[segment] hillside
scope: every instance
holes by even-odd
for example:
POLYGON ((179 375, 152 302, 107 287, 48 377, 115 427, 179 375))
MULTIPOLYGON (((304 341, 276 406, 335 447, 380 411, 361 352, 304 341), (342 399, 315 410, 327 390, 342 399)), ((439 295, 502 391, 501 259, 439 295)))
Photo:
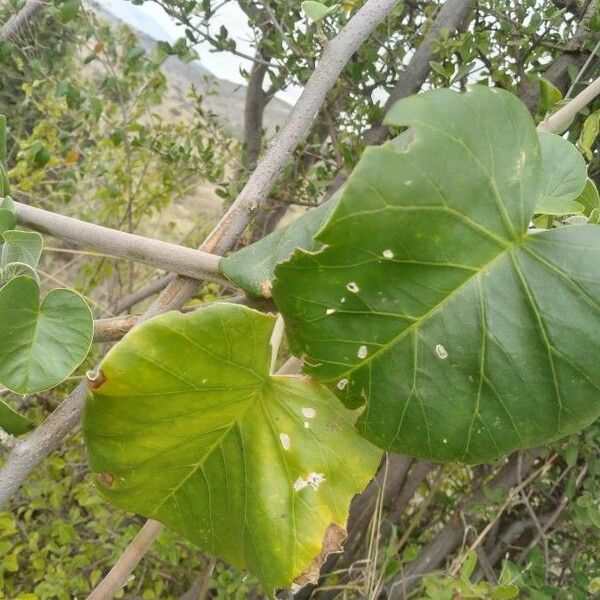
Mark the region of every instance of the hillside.
MULTIPOLYGON (((168 89, 165 102, 166 112, 177 118, 191 113, 192 105, 186 97, 191 85, 195 85, 198 91, 205 96, 205 107, 215 113, 221 120, 224 125, 229 126, 234 135, 241 136, 243 129, 243 121, 246 86, 216 77, 198 61, 186 64, 175 57, 170 57, 163 65, 162 69, 168 80, 168 89)), ((118 17, 110 3, 102 3, 97 0, 87 0, 87 4, 92 8, 104 19, 112 23, 121 23, 130 27, 143 47, 152 51, 158 40, 147 33, 118 17)), ((290 110, 290 105, 275 97, 266 108, 264 122, 269 132, 273 131, 275 127, 282 124, 290 110)), ((159 35, 163 30, 158 23, 148 23, 146 29, 149 30, 151 24, 154 35, 159 35)))

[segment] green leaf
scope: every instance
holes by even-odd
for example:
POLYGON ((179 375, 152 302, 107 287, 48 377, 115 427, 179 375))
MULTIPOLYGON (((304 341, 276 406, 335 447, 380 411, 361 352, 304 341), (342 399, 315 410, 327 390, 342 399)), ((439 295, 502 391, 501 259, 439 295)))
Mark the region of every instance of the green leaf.
POLYGON ((466 557, 460 573, 461 578, 466 581, 470 580, 471 577, 477 564, 478 558, 476 552, 473 550, 469 550, 466 557))
POLYGON ((600 340, 595 333, 600 313, 600 228, 592 225, 569 226, 533 234, 526 232, 539 196, 542 154, 533 122, 522 102, 507 92, 474 86, 464 96, 449 90, 434 90, 398 102, 388 116, 388 124, 414 128, 414 141, 402 152, 389 147, 367 149, 347 184, 335 210, 316 239, 326 247, 315 253, 297 251, 291 260, 276 267, 273 297, 284 317, 292 352, 305 356, 305 371, 328 384, 349 407, 365 406, 356 426, 365 437, 383 448, 441 461, 482 462, 520 448, 542 444, 583 428, 600 416, 600 372, 597 368, 600 340))
POLYGON ((0 115, 0 167, 6 169, 7 149, 6 126, 6 118, 4 115, 0 115))
POLYGON ((326 221, 333 210, 340 194, 337 194, 327 202, 311 210, 285 227, 277 230, 255 243, 248 246, 234 253, 220 261, 220 267, 223 274, 238 286, 253 295, 269 297, 272 283, 275 266, 279 263, 289 258, 296 248, 302 248, 308 250, 315 250, 320 248, 321 244, 314 241, 314 235, 326 221))
POLYGON ((7 196, 0 200, 0 209, 4 210, 8 210, 10 212, 16 215, 16 211, 15 207, 14 202, 10 196, 7 196))
POLYGON ((30 231, 13 230, 3 231, 4 242, 0 256, 0 268, 5 268, 11 263, 24 263, 34 269, 37 267, 42 252, 43 238, 39 233, 30 231))
MULTIPOLYGON (((275 268, 279 263, 288 259, 297 248, 313 251, 321 248, 322 244, 315 240, 315 235, 327 221, 340 198, 341 190, 339 190, 325 203, 309 211, 286 226, 273 232, 264 238, 228 256, 220 261, 221 272, 238 286, 253 295, 270 297, 275 268)), ((400 150, 406 148, 412 139, 412 133, 408 130, 386 143, 400 150)))
POLYGON ((65 379, 85 359, 91 344, 93 332, 93 319, 88 306, 80 295, 69 289, 56 289, 49 292, 40 305, 38 283, 30 277, 18 276, 0 289, 0 384, 19 394, 29 394, 51 388, 65 379))
POLYGON ((0 268, 0 287, 15 277, 24 276, 32 278, 39 283, 39 278, 36 271, 30 265, 19 262, 8 263, 4 268, 0 268))
POLYGON ((10 185, 6 171, 3 165, 0 163, 0 198, 8 196, 10 193, 10 185))
POLYGON ((562 98, 562 92, 548 80, 541 77, 539 81, 540 91, 540 97, 538 110, 543 115, 547 114, 562 98))
POLYGON ((0 398, 0 428, 12 435, 16 436, 21 435, 31 430, 34 426, 32 422, 28 419, 13 409, 0 398))
POLYGON ((308 18, 314 22, 319 22, 327 16, 334 13, 339 9, 339 5, 326 6, 325 4, 312 0, 307 0, 301 3, 301 8, 308 18))
POLYGON ((591 161, 593 158, 593 154, 592 147, 596 139, 600 133, 600 110, 597 110, 588 116, 583 123, 582 129, 578 143, 587 159, 591 161))
POLYGON ((79 10, 80 4, 79 0, 66 0, 60 7, 58 14, 58 18, 61 23, 65 24, 71 21, 77 17, 79 10))
POLYGON ((539 198, 535 212, 549 215, 578 214, 583 212, 583 206, 575 201, 584 189, 587 176, 587 170, 585 162, 578 150, 570 142, 555 134, 542 132, 538 133, 540 142, 542 162, 541 166, 539 198))
POLYGON ((5 208, 0 208, 0 237, 7 231, 12 230, 16 226, 17 220, 16 215, 11 211, 5 208))
POLYGON ((509 584, 496 587, 491 593, 490 596, 491 600, 506 600, 518 597, 519 593, 519 588, 513 584, 509 584))
POLYGON ((600 196, 593 180, 588 178, 581 194, 577 197, 576 201, 584 207, 583 213, 588 217, 588 221, 596 224, 599 222, 598 218, 600 215, 600 196))
MULTIPOLYGON (((275 318, 237 305, 221 304, 185 315, 173 312, 154 318, 131 331, 103 360, 98 377, 92 382, 93 396, 86 404, 83 425, 91 468, 97 475, 99 492, 115 506, 157 519, 211 553, 257 576, 267 592, 311 577, 306 572, 325 546, 331 550, 339 545, 347 518, 350 499, 368 483, 382 454, 358 436, 353 428, 353 417, 326 388, 306 377, 269 375, 269 345, 275 318)), ((320 567, 315 563, 313 578, 320 567)))

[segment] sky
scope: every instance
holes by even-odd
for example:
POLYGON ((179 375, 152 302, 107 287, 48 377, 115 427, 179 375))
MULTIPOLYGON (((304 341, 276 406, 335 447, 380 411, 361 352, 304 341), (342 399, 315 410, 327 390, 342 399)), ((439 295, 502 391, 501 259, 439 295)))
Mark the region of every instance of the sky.
MULTIPOLYGON (((133 5, 128 0, 100 0, 104 9, 111 13, 131 26, 158 40, 173 41, 184 36, 183 28, 178 26, 161 8, 153 2, 146 2, 140 6, 133 5)), ((247 83, 240 74, 240 66, 248 70, 252 67, 249 61, 227 52, 209 52, 210 46, 207 42, 195 48, 200 56, 200 63, 213 74, 219 78, 242 84, 247 83)), ((250 43, 251 33, 246 16, 235 2, 227 2, 213 20, 215 32, 223 25, 227 26, 230 36, 236 40, 237 49, 250 55, 254 53, 250 43)), ((285 91, 276 95, 289 102, 294 103, 299 96, 300 90, 295 89, 285 91)))

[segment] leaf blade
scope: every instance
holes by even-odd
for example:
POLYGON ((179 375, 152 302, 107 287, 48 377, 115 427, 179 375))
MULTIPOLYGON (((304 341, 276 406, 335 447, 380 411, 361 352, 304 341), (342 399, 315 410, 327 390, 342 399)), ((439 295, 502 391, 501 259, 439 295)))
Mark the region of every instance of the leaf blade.
POLYGON ((321 550, 325 532, 331 523, 344 528, 349 498, 368 482, 381 454, 354 433, 351 413, 341 410, 331 392, 304 377, 269 376, 269 340, 275 320, 244 307, 222 304, 183 316, 173 313, 152 319, 134 330, 110 352, 101 367, 101 383, 85 406, 84 429, 92 469, 98 473, 109 473, 109 485, 100 485, 102 494, 115 505, 160 520, 200 546, 241 568, 248 568, 260 578, 268 593, 301 577, 321 550), (342 469, 337 453, 325 455, 327 444, 349 453, 342 469), (107 439, 106 431, 120 432, 107 439), (164 423, 169 423, 169 435, 165 435, 164 423), (240 531, 230 524, 239 523, 240 531))
MULTIPOLYGON (((305 356, 305 370, 330 386, 349 407, 366 406, 357 423, 358 430, 379 447, 441 461, 482 462, 522 447, 536 445, 573 431, 598 416, 600 405, 589 398, 597 381, 586 362, 583 375, 559 378, 563 395, 569 396, 561 422, 549 419, 557 407, 546 357, 548 344, 528 354, 522 331, 538 339, 544 328, 528 300, 528 277, 540 269, 524 252, 547 238, 525 234, 540 191, 541 156, 535 129, 524 107, 507 93, 478 89, 463 96, 440 89, 398 103, 387 120, 395 125, 410 125, 414 131, 414 140, 403 153, 386 147, 366 151, 330 219, 317 238, 325 247, 317 252, 297 252, 290 261, 277 266, 273 297, 284 317, 293 353, 305 356), (527 374, 503 358, 502 344, 489 355, 488 320, 493 319, 492 333, 528 367, 527 374), (527 259, 528 271, 522 278, 520 261, 527 259), (530 371, 533 389, 524 385, 530 371), (512 321, 504 305, 516 315, 512 321)), ((567 227, 564 233, 547 232, 554 244, 578 248, 582 236, 596 257, 600 228, 567 227)), ((563 298, 565 286, 595 285, 600 275, 589 268, 578 277, 573 262, 565 269, 575 282, 558 286, 563 298)), ((555 320, 571 318, 574 331, 582 329, 582 316, 597 319, 587 308, 576 304, 574 315, 551 312, 555 320)), ((556 346, 583 361, 579 351, 558 338, 556 346)), ((592 339, 588 348, 596 356, 600 349, 592 339)), ((587 293, 593 299, 600 297, 600 288, 587 293)), ((553 294, 542 286, 537 295, 553 294)))

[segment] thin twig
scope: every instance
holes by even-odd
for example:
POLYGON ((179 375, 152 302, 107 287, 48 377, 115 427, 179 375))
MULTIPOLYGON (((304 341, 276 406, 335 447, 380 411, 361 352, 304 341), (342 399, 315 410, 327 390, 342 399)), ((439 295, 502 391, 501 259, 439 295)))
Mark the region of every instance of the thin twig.
POLYGON ((133 570, 137 565, 164 527, 161 523, 153 520, 148 520, 109 572, 92 592, 88 595, 87 600, 109 600, 120 590, 133 570))
POLYGON ((600 77, 596 79, 581 92, 556 112, 550 115, 538 125, 538 130, 559 133, 567 126, 577 113, 595 99, 600 93, 600 77))
MULTIPOLYGON (((142 315, 125 315, 94 320, 94 343, 116 341, 120 339, 137 324, 142 315)), ((236 296, 226 297, 217 300, 182 308, 180 312, 189 312, 203 309, 216 303, 223 302, 245 305, 264 312, 270 312, 274 311, 274 306, 271 300, 251 297, 241 294, 236 296)))

